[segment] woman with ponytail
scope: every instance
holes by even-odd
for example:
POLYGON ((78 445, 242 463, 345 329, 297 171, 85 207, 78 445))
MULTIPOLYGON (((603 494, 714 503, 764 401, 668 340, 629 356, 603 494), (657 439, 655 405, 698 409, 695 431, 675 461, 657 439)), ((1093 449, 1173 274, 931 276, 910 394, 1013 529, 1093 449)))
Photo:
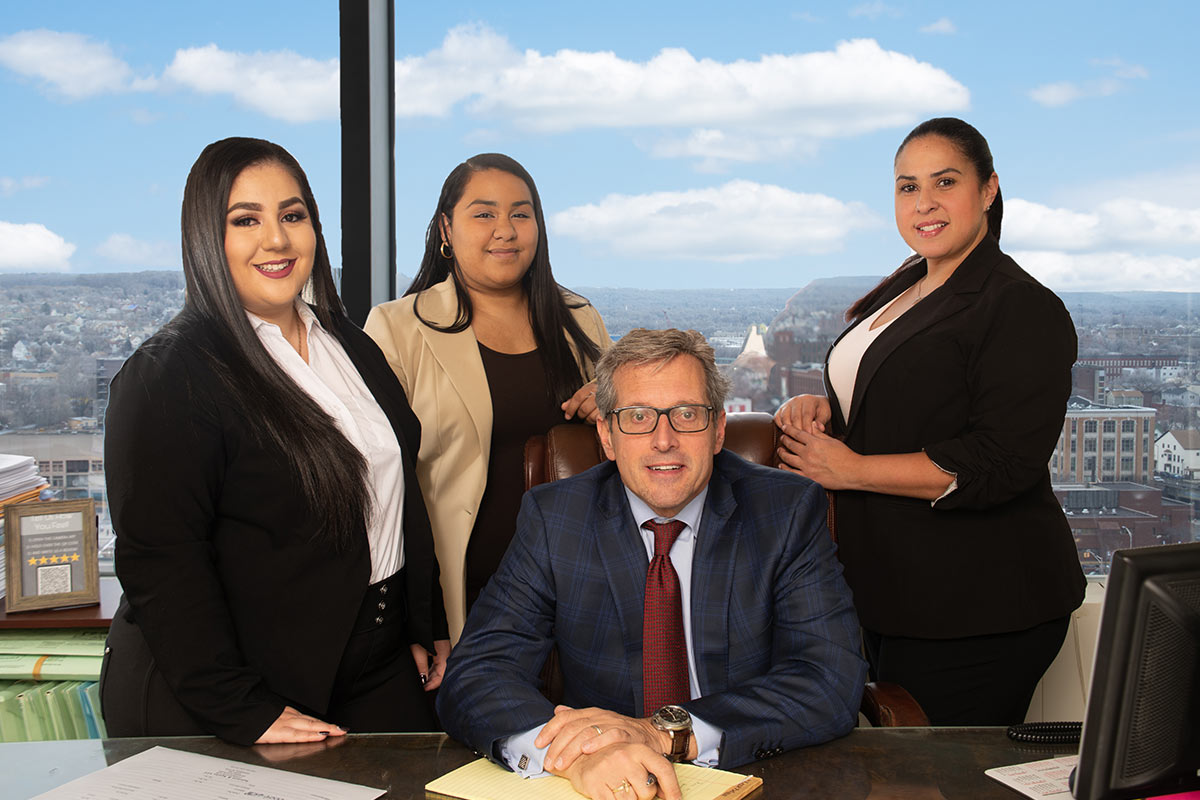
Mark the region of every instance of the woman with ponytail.
POLYGON ((1068 523, 1051 489, 1048 462, 1062 430, 1076 352, 1075 328, 1062 302, 999 249, 1003 203, 988 143, 973 126, 954 118, 938 118, 922 123, 904 139, 893 162, 896 227, 915 254, 846 312, 849 325, 830 350, 825 369, 826 396, 792 397, 775 415, 783 436, 779 454, 782 465, 836 491, 836 532, 847 581, 853 590, 873 679, 899 683, 917 699, 934 725, 998 725, 1022 722, 1037 683, 1063 643, 1071 612, 1082 602, 1085 583, 1068 523))
POLYGON ((231 137, 205 147, 189 174, 182 205, 182 251, 187 293, 183 310, 133 354, 113 380, 106 420, 105 454, 109 504, 117 538, 115 568, 125 594, 111 626, 101 680, 102 709, 110 736, 216 735, 238 744, 317 741, 346 732, 431 730, 439 728, 426 692, 439 684, 450 645, 428 517, 414 468, 421 430, 401 388, 374 342, 348 320, 335 288, 315 200, 304 172, 287 150, 264 140, 231 137))
POLYGON ((523 448, 527 439, 567 420, 593 421, 597 416, 592 378, 594 363, 611 341, 598 311, 585 299, 561 287, 552 276, 543 206, 532 177, 516 160, 500 153, 476 154, 453 169, 445 181, 426 234, 424 255, 417 275, 403 297, 373 308, 364 329, 379 345, 410 398, 425 433, 416 469, 430 509, 452 639, 457 640, 469 609, 498 566, 512 538, 523 491, 523 448))

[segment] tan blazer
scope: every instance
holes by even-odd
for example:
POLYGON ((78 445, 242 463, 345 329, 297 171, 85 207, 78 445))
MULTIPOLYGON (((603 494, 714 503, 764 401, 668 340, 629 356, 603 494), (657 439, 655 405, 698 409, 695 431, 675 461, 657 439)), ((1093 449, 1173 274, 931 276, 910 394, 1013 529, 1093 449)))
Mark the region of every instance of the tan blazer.
MULTIPOLYGON (((470 329, 453 334, 436 330, 421 322, 414 313, 414 303, 419 302, 421 316, 432 323, 449 326, 457 316, 458 306, 453 283, 450 278, 418 294, 383 303, 372 309, 363 328, 382 349, 421 423, 421 440, 416 470, 431 520, 451 640, 457 642, 465 620, 465 560, 469 538, 485 487, 492 426, 491 396, 476 339, 470 329)), ((604 351, 612 342, 597 309, 588 304, 571 310, 582 331, 604 351)), ((568 302, 586 302, 583 298, 567 293, 568 302)), ((590 378, 593 374, 593 364, 584 364, 584 373, 590 378)))

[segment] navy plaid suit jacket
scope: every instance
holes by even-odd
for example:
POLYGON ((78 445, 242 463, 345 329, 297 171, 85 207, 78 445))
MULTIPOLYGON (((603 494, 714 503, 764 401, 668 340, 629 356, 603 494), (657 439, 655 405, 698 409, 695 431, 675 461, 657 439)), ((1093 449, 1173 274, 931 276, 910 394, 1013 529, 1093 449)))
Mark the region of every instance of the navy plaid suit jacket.
MULTIPOLYGON (((724 731, 719 766, 731 767, 789 749, 822 742, 846 734, 855 723, 866 673, 855 612, 826 524, 826 497, 818 485, 787 472, 751 464, 724 451, 715 460, 693 559, 691 611, 694 647, 701 697, 683 705, 692 713, 724 731)), ((538 691, 538 674, 552 645, 558 645, 564 679, 564 703, 574 707, 597 706, 636 718, 642 707, 642 626, 644 583, 649 562, 614 462, 604 463, 579 475, 532 489, 523 499, 515 537, 498 570, 471 611, 438 695, 438 711, 449 735, 494 758, 496 741, 538 727, 553 716, 553 707, 538 691)))

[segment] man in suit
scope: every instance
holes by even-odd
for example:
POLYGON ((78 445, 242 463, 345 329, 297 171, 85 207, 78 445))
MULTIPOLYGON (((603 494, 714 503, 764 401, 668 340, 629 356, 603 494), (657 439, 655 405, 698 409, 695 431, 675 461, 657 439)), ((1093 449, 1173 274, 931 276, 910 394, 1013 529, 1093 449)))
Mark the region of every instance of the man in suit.
POLYGON ((549 772, 569 777, 577 791, 594 798, 679 797, 671 760, 729 767, 846 734, 855 722, 865 675, 857 621, 826 524, 826 501, 819 485, 723 452, 725 379, 717 370, 712 349, 697 332, 635 330, 608 350, 597 366, 598 435, 610 461, 572 478, 535 488, 525 496, 513 544, 473 610, 450 661, 437 706, 449 734, 526 776, 549 772), (557 647, 563 675, 565 705, 555 707, 539 692, 537 675, 553 645, 557 647))

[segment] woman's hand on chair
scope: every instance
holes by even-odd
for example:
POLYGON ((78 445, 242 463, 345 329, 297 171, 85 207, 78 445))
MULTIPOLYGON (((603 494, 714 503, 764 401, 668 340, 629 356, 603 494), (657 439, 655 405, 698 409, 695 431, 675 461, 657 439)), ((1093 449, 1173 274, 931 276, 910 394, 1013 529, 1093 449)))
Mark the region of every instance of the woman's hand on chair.
POLYGON ((572 397, 561 404, 565 419, 569 420, 576 417, 587 423, 592 424, 600 418, 600 413, 595 402, 596 383, 594 380, 587 383, 574 393, 572 397))

